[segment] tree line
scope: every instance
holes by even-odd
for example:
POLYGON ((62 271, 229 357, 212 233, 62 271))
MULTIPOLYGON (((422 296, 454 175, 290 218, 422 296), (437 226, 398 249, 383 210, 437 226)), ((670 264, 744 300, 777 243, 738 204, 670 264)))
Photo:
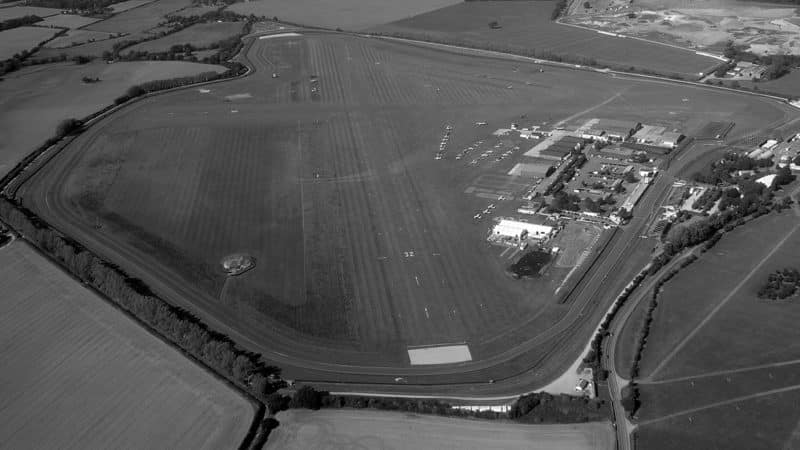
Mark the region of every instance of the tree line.
POLYGON ((272 394, 267 400, 269 409, 273 414, 290 408, 302 408, 316 410, 323 408, 334 409, 344 408, 371 409, 435 415, 459 418, 472 418, 494 420, 510 420, 522 423, 580 423, 607 419, 610 413, 610 409, 604 400, 566 395, 554 395, 543 392, 523 395, 518 398, 507 412, 498 412, 489 410, 479 411, 459 408, 446 401, 431 399, 420 399, 393 397, 369 397, 353 395, 337 395, 324 391, 319 391, 310 386, 302 386, 291 395, 272 394))
POLYGON ((41 17, 34 15, 26 15, 26 16, 9 19, 4 21, 0 22, 0 31, 2 31, 22 26, 29 25, 39 22, 43 20, 41 17))

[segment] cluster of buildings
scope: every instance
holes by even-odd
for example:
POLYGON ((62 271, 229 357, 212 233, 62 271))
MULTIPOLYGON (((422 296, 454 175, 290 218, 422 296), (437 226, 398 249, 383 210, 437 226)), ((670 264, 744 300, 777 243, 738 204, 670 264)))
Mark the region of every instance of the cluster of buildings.
POLYGON ((643 124, 639 122, 608 119, 593 119, 581 133, 582 138, 595 142, 609 143, 618 142, 629 142, 647 146, 670 150, 675 149, 684 138, 681 133, 667 130, 667 128, 662 126, 643 124))

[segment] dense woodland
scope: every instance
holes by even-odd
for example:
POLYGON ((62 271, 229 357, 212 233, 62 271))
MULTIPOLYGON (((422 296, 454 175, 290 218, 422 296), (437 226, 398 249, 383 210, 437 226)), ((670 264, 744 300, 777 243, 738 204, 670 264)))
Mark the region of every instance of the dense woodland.
POLYGON ((800 273, 797 269, 791 268, 786 268, 774 272, 769 275, 766 283, 758 292, 758 298, 764 299, 777 300, 784 299, 796 295, 800 287, 800 273))

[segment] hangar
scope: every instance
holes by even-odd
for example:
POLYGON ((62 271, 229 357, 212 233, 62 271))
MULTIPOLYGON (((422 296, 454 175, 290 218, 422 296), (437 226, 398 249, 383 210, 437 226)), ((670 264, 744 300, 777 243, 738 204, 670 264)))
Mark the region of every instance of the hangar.
POLYGON ((550 236, 554 227, 506 219, 501 219, 499 223, 491 230, 493 236, 517 239, 517 240, 529 237, 537 239, 544 239, 550 236))

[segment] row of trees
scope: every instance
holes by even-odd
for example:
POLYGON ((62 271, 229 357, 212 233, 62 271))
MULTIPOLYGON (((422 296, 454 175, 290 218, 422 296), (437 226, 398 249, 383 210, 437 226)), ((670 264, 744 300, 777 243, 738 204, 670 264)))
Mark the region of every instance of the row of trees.
POLYGON ((259 356, 240 349, 227 337, 211 330, 197 318, 186 311, 171 305, 159 298, 140 280, 130 276, 117 266, 104 260, 71 239, 60 234, 32 212, 9 199, 1 198, 0 203, 0 217, 40 249, 55 259, 73 275, 101 293, 159 334, 193 357, 201 361, 229 380, 264 402, 267 396, 283 386, 278 367, 264 365, 259 356))
MULTIPOLYGON (((63 35, 69 31, 66 29, 62 29, 51 37, 38 43, 34 48, 28 50, 24 50, 1 62, 0 63, 0 77, 8 73, 18 70, 24 66, 30 64, 29 58, 41 48, 45 44, 51 40, 63 35)), ((66 60, 66 56, 64 56, 62 60, 66 60)), ((50 59, 60 59, 60 57, 50 59)))
POLYGON ((26 15, 26 16, 9 19, 4 21, 0 22, 0 31, 2 31, 22 26, 29 25, 39 22, 43 20, 42 18, 34 15, 26 15))
POLYGON ((212 72, 205 72, 197 75, 152 81, 133 86, 128 89, 125 94, 115 99, 115 104, 119 105, 131 99, 139 97, 153 92, 185 86, 199 83, 219 80, 236 76, 243 74, 247 70, 246 66, 239 63, 232 63, 230 69, 222 73, 212 72))
POLYGON ((334 395, 324 391, 318 391, 309 386, 302 386, 291 397, 278 394, 271 395, 268 400, 268 405, 272 413, 291 408, 305 408, 315 410, 322 408, 342 408, 373 409, 437 415, 451 417, 490 419, 507 419, 524 423, 579 423, 606 419, 610 411, 606 401, 566 395, 553 395, 545 393, 536 393, 521 396, 507 413, 491 411, 475 411, 454 407, 447 402, 437 400, 388 397, 370 397, 347 395, 334 395))

